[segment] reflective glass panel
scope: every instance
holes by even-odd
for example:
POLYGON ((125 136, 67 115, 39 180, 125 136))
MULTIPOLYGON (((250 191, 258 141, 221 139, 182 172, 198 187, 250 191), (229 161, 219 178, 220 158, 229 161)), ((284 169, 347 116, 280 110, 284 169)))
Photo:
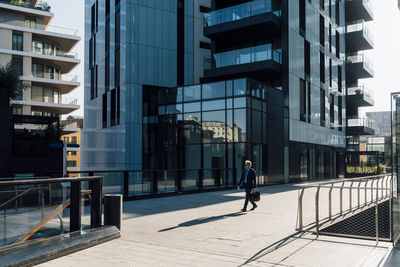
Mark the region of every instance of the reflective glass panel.
POLYGON ((217 143, 224 142, 225 140, 225 111, 214 111, 210 112, 203 112, 202 115, 202 121, 203 141, 205 143, 217 143))
POLYGON ((200 100, 201 95, 200 86, 201 85, 196 85, 194 86, 190 86, 184 87, 184 101, 191 101, 200 100))
POLYGON ((184 137, 187 144, 200 143, 201 141, 201 130, 202 132, 200 118, 200 113, 187 113, 189 114, 184 114, 184 137))
MULTIPOLYGON (((246 120, 247 122, 246 113, 246 109, 235 109, 234 112, 234 126, 237 127, 237 139, 234 139, 236 143, 237 142, 245 142, 247 139, 247 133, 246 120)), ((234 133, 234 137, 236 137, 236 133, 234 133)))
POLYGON ((247 89, 246 83, 246 79, 237 79, 239 80, 234 80, 234 94, 235 96, 244 95, 246 94, 246 87, 247 89))
POLYGON ((204 101, 202 103, 202 109, 203 111, 212 110, 216 110, 225 109, 225 99, 220 100, 204 101))
POLYGON ((202 86, 202 97, 203 99, 212 98, 224 98, 225 96, 225 81, 220 82, 204 84, 202 86))
POLYGON ((192 102, 188 103, 184 103, 184 111, 185 113, 190 112, 195 112, 200 111, 201 105, 201 103, 199 102, 192 102))

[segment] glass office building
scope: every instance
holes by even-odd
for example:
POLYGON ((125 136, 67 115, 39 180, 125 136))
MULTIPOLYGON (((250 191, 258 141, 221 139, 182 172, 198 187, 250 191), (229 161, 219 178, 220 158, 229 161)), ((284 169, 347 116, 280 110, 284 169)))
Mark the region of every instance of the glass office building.
MULTIPOLYGON (((270 138, 279 143, 278 139, 282 139, 282 136, 270 136, 277 129, 271 130, 271 124, 282 109, 282 92, 278 89, 267 86, 254 80, 244 78, 173 88, 166 88, 152 87, 146 88, 143 99, 143 169, 167 169, 204 170, 202 182, 202 187, 223 186, 231 186, 235 184, 234 180, 240 178, 245 159, 252 159, 258 178, 259 183, 264 184, 277 182, 268 176, 268 139, 270 138), (277 113, 275 117, 270 115, 277 113)), ((193 172, 193 177, 186 175, 182 182, 182 188, 185 184, 198 186, 199 182, 197 172, 193 172)))

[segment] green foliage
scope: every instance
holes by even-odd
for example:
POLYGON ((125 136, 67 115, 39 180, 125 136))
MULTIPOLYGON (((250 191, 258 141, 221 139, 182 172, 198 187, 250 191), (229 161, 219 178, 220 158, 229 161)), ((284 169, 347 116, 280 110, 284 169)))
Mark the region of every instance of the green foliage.
MULTIPOLYGON (((368 175, 377 174, 378 168, 377 166, 366 166, 365 163, 363 164, 359 164, 362 166, 346 166, 346 169, 347 173, 352 174, 363 174, 368 175)), ((386 172, 386 164, 379 164, 380 175, 381 174, 385 174, 386 172)))
POLYGON ((6 90, 5 95, 3 91, 1 95, 6 97, 7 99, 6 100, 9 105, 10 98, 11 99, 16 98, 19 96, 21 96, 23 91, 26 90, 27 86, 24 82, 20 80, 18 72, 12 69, 12 67, 11 62, 4 66, 0 66, 0 90, 6 90))

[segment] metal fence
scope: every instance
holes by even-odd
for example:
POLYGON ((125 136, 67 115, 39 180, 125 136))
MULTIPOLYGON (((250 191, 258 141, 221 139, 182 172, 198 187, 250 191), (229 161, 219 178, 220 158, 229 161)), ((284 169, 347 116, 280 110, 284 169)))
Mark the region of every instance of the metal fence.
POLYGON ((351 179, 341 179, 328 182, 308 184, 300 187, 298 198, 298 213, 297 230, 302 231, 311 231, 317 235, 326 234, 350 237, 359 237, 369 239, 376 239, 377 242, 381 240, 387 241, 391 240, 391 201, 393 194, 393 185, 395 181, 392 175, 378 175, 351 179))

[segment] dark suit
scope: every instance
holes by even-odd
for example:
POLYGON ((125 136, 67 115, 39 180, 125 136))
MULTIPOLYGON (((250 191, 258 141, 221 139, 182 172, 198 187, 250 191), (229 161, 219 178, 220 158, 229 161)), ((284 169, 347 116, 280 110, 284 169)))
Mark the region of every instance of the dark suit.
POLYGON ((249 198, 249 196, 253 188, 256 188, 256 179, 255 170, 251 168, 248 169, 248 174, 247 171, 247 169, 244 170, 242 174, 241 178, 238 184, 239 187, 243 183, 246 191, 246 196, 244 206, 243 210, 244 209, 246 209, 249 201, 249 199, 252 204, 254 208, 255 207, 258 206, 252 201, 249 198), (246 172, 247 174, 247 178, 246 176, 246 172))

